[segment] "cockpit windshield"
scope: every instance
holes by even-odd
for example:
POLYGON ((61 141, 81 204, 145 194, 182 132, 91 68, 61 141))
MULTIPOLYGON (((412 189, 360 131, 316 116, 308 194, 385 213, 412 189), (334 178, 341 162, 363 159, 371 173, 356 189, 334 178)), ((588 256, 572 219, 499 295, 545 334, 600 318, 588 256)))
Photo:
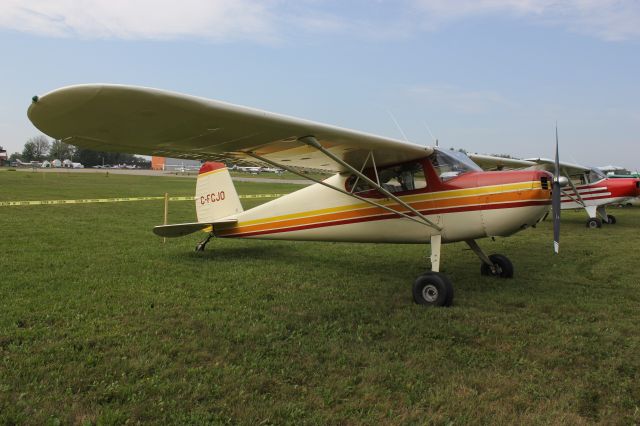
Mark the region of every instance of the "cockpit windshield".
POLYGON ((474 171, 481 171, 483 170, 464 153, 460 151, 445 151, 438 149, 436 149, 430 158, 432 165, 442 181, 444 181, 463 174, 474 171))
POLYGON ((594 183, 606 178, 606 175, 600 169, 594 168, 589 169, 589 170, 579 174, 573 175, 571 177, 573 181, 577 181, 581 184, 589 184, 594 183))
POLYGON ((590 183, 599 181, 606 178, 606 175, 600 170, 596 168, 591 168, 588 175, 588 180, 590 183))

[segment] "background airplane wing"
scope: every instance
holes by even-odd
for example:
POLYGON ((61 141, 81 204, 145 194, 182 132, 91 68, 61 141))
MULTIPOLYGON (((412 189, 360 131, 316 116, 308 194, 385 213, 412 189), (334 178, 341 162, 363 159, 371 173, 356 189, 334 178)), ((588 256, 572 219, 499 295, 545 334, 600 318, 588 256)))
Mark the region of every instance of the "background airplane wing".
POLYGON ((484 170, 508 170, 525 168, 534 166, 537 164, 531 161, 509 158, 480 154, 467 153, 468 158, 469 157, 484 170))
POLYGON ((95 150, 205 160, 223 160, 263 165, 245 153, 252 152, 271 161, 304 169, 336 172, 344 171, 344 167, 333 161, 317 150, 299 141, 301 137, 314 136, 324 148, 354 167, 361 167, 372 150, 377 165, 393 164, 429 156, 433 148, 305 120, 202 98, 148 88, 118 85, 92 84, 65 87, 35 98, 28 110, 28 117, 38 129, 50 136, 70 144, 95 150))
MULTIPOLYGON (((566 174, 570 176, 581 175, 591 170, 592 168, 572 163, 560 162, 560 171, 564 174, 566 174)), ((554 160, 550 159, 542 158, 532 158, 525 161, 530 161, 536 164, 536 168, 549 171, 553 173, 554 169, 554 160)))
MULTIPOLYGON (((535 169, 544 170, 554 173, 554 160, 543 158, 534 158, 524 159, 506 158, 481 154, 466 154, 484 170, 508 170, 528 168, 535 169)), ((560 162, 560 170, 570 176, 579 175, 591 171, 589 167, 579 165, 571 163, 560 162)))

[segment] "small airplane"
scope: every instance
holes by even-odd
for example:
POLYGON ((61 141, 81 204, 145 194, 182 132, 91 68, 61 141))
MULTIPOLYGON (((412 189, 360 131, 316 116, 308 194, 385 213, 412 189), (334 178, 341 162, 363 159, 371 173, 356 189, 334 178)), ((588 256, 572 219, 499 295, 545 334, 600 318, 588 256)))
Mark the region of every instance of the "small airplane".
MULTIPOLYGON (((560 162, 560 169, 568 184, 562 187, 561 209, 568 209, 584 208, 588 216, 586 226, 593 229, 602 227, 602 223, 611 224, 616 224, 616 218, 612 215, 607 213, 606 206, 613 204, 625 204, 634 198, 640 196, 640 179, 633 177, 617 178, 607 177, 602 171, 597 168, 568 163, 560 162)), ((534 169, 551 170, 554 166, 554 160, 542 158, 533 158, 524 160, 491 156, 479 154, 469 154, 469 156, 485 170, 493 170, 534 169)))
MULTIPOLYGON (((197 178, 195 199, 197 222, 156 226, 153 232, 162 237, 179 237, 203 230, 209 235, 195 247, 197 251, 204 250, 211 237, 352 242, 430 244, 431 270, 415 279, 412 290, 414 302, 426 306, 450 306, 453 301, 453 287, 447 276, 440 272, 441 244, 464 241, 481 260, 481 274, 504 278, 513 278, 514 268, 507 256, 497 254, 487 255, 475 241, 480 238, 510 235, 537 224, 549 213, 550 205, 560 203, 560 175, 541 170, 486 172, 463 154, 230 104, 156 89, 118 85, 95 84, 64 87, 32 99, 27 116, 39 130, 66 143, 102 151, 107 150, 150 155, 205 160, 197 178), (224 161, 283 169, 314 181, 313 185, 244 211, 224 161), (331 177, 321 180, 304 171, 333 172, 331 177)), ((554 209, 554 249, 558 251, 560 209, 554 209)))
POLYGON ((43 163, 38 161, 24 162, 23 163, 20 159, 16 159, 15 162, 17 167, 22 167, 41 168, 43 164, 43 163))
POLYGON ((233 169, 242 172, 246 172, 252 174, 259 174, 263 171, 263 167, 243 166, 234 166, 233 169))

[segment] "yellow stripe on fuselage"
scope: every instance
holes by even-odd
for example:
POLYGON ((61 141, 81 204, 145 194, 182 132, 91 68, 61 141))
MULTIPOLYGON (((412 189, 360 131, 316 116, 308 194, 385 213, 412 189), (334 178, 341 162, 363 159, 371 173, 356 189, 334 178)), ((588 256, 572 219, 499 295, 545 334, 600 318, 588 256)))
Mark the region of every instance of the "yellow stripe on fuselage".
POLYGON ((218 169, 211 171, 199 174, 198 174, 197 178, 199 178, 214 174, 222 172, 227 170, 227 168, 225 166, 224 168, 218 169))
MULTIPOLYGON (((482 187, 426 193, 398 197, 403 201, 410 204, 417 202, 461 198, 482 195, 486 195, 523 190, 541 189, 541 185, 540 181, 529 181, 509 184, 502 184, 482 187)), ((236 226, 248 226, 299 218, 304 217, 309 217, 333 213, 352 211, 371 207, 370 203, 358 203, 335 207, 295 213, 252 220, 239 222, 236 226)), ((394 206, 401 207, 395 201, 391 200, 373 199, 378 203, 385 206, 394 206)))

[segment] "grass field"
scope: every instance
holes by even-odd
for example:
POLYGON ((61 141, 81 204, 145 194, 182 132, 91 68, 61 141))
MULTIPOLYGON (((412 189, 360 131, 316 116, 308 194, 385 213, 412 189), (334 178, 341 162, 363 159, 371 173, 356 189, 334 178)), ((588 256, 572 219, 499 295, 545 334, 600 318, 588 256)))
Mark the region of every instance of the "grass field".
MULTIPOLYGON (((516 267, 516 278, 504 281, 480 276, 478 259, 460 243, 443 247, 443 269, 454 283, 456 294, 453 308, 424 309, 412 303, 411 283, 424 269, 428 247, 412 245, 345 244, 227 240, 211 241, 205 253, 192 252, 199 234, 162 243, 150 230, 162 221, 162 201, 128 203, 10 207, 0 207, 0 283, 0 424, 121 424, 125 423, 188 424, 522 424, 636 424, 640 422, 640 275, 638 268, 640 209, 613 209, 619 224, 598 230, 586 230, 584 213, 563 212, 561 256, 553 257, 549 222, 506 239, 479 241, 488 252, 508 255, 516 267)), ((87 198, 194 194, 193 180, 176 178, 13 172, 0 171, 0 200, 87 198)), ((239 193, 280 193, 299 188, 295 185, 237 183, 239 193)), ((193 221, 196 215, 191 201, 170 203, 170 222, 193 221)), ((246 208, 263 200, 243 200, 246 208)))

